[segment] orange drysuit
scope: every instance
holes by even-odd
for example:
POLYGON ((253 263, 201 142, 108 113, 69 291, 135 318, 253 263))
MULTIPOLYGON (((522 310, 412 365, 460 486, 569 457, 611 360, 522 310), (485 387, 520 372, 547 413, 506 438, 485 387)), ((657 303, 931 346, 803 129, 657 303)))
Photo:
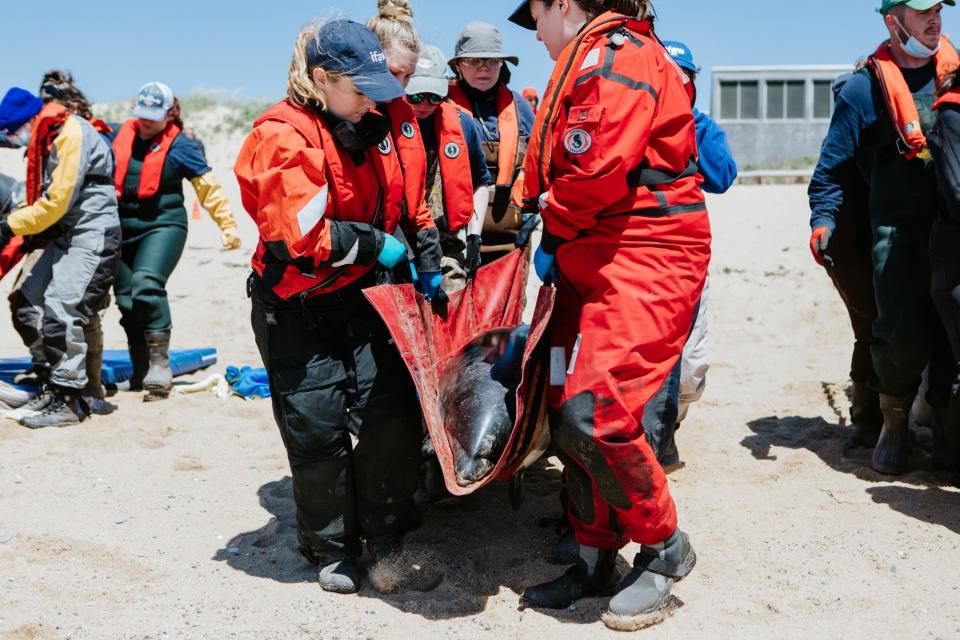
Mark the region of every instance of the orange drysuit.
POLYGON ((690 97, 681 72, 652 32, 650 23, 608 12, 592 21, 561 54, 539 109, 525 164, 524 203, 538 206, 544 221, 543 250, 555 254, 558 271, 556 308, 551 322, 551 425, 554 441, 563 452, 570 515, 579 544, 615 550, 632 541, 647 544, 662 542, 677 529, 677 516, 663 470, 645 439, 642 423, 644 405, 659 389, 680 356, 705 279, 710 253, 710 228, 696 164, 696 137, 690 97))
POLYGON ((394 234, 400 224, 412 240, 420 272, 440 271, 439 235, 429 213, 408 215, 404 203, 407 193, 392 134, 388 134, 379 145, 366 151, 363 165, 356 165, 335 142, 329 126, 323 117, 283 100, 257 119, 239 154, 235 167, 244 207, 257 224, 261 237, 252 261, 253 268, 275 294, 287 300, 296 295, 307 297, 328 293, 357 281, 371 270, 384 244, 383 234, 394 234))

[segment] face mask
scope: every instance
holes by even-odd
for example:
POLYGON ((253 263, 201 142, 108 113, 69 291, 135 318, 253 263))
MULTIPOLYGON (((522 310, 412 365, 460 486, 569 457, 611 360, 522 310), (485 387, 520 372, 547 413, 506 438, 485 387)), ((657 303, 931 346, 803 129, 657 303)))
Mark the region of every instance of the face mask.
POLYGON ((9 142, 16 147, 25 147, 28 145, 32 131, 32 126, 30 123, 26 123, 15 132, 6 136, 9 142))
POLYGON ((940 46, 939 41, 935 49, 930 49, 907 31, 907 30, 895 16, 894 19, 901 31, 908 36, 908 40, 902 44, 904 51, 912 57, 924 59, 933 57, 939 50, 940 46))

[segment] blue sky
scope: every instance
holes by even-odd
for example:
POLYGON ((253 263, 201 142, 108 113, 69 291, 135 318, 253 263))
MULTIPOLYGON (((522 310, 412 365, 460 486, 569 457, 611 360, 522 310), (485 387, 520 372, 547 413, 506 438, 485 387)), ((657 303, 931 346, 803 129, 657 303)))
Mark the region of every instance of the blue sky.
MULTIPOLYGON (((229 2, 198 2, 194 0, 165 0, 144 11, 150 3, 110 0, 85 3, 61 0, 44 3, 42 11, 28 2, 4 2, 4 30, 0 38, 0 91, 16 84, 35 91, 44 70, 56 67, 72 70, 80 86, 93 100, 106 101, 132 97, 141 84, 156 79, 170 84, 179 95, 201 90, 219 90, 245 98, 277 98, 282 95, 293 39, 304 20, 329 12, 332 7, 324 3, 236 0, 229 2)), ((685 40, 706 72, 712 66, 759 64, 850 64, 873 49, 886 35, 879 17, 873 10, 880 0, 808 0, 804 2, 691 0, 655 0, 660 37, 685 40)), ((522 59, 515 72, 514 86, 544 87, 552 65, 541 44, 528 32, 509 24, 505 19, 518 0, 412 0, 421 37, 451 53, 461 25, 480 18, 501 26, 507 47, 522 59)), ((353 0, 340 7, 351 17, 363 21, 376 9, 376 0, 353 0)), ((959 8, 944 8, 946 34, 960 17, 959 8)), ((703 107, 710 86, 706 77, 700 81, 703 107)))

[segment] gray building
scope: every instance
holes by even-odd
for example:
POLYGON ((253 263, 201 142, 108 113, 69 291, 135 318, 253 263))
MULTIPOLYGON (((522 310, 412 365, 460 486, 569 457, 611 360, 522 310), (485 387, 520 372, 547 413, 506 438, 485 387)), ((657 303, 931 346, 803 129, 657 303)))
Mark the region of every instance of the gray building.
POLYGON ((828 127, 833 108, 832 84, 838 76, 853 71, 852 65, 818 65, 810 66, 713 67, 712 115, 726 132, 737 163, 741 169, 782 168, 791 163, 804 164, 802 158, 816 158, 828 127))

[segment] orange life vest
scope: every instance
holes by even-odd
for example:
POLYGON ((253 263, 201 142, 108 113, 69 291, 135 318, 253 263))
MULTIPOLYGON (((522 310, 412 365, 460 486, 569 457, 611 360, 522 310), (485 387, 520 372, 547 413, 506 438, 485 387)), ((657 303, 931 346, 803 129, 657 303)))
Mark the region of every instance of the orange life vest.
MULTIPOLYGON (((50 101, 42 109, 32 132, 27 151, 27 166, 26 199, 28 205, 33 204, 42 194, 45 163, 50 154, 54 140, 59 133, 61 127, 72 114, 66 107, 50 101)), ((89 121, 96 131, 103 135, 111 132, 111 128, 100 119, 89 121)))
POLYGON ((44 105, 34 126, 27 149, 26 203, 31 205, 37 201, 42 194, 45 163, 51 152, 53 141, 59 133, 60 128, 71 114, 65 106, 51 102, 44 105))
POLYGON ((442 102, 435 113, 435 125, 439 164, 441 176, 445 214, 448 227, 451 232, 457 232, 468 223, 474 213, 472 170, 470 164, 469 153, 460 119, 458 107, 449 102, 442 102))
POLYGON ((260 116, 254 124, 254 130, 267 121, 285 123, 292 131, 268 142, 275 147, 264 149, 246 143, 238 156, 235 170, 240 184, 242 202, 260 230, 260 241, 252 260, 253 268, 268 284, 275 293, 285 299, 298 295, 312 296, 330 292, 357 281, 371 270, 374 265, 317 266, 314 259, 306 258, 286 263, 280 276, 264 278, 266 268, 279 266, 270 256, 267 244, 289 245, 306 239, 330 252, 330 233, 321 231, 319 237, 303 236, 298 227, 297 210, 316 196, 317 184, 308 177, 322 175, 326 183, 327 201, 323 218, 372 224, 389 235, 395 232, 402 218, 405 198, 404 178, 391 136, 367 152, 366 159, 375 172, 381 189, 381 197, 371 199, 380 205, 364 211, 356 190, 358 168, 335 142, 326 122, 318 115, 283 100, 260 116), (290 151, 290 145, 302 145, 305 139, 308 146, 297 154, 298 171, 284 171, 282 166, 262 166, 264 161, 290 151), (312 153, 313 149, 322 150, 322 154, 312 153))
MULTIPOLYGON (((498 174, 496 178, 496 185, 510 187, 514 182, 514 176, 520 150, 519 115, 513 93, 501 82, 497 87, 498 130, 500 138, 498 154, 498 174)), ((449 87, 448 96, 461 110, 475 118, 472 107, 468 97, 456 80, 452 80, 449 87)))
MULTIPOLYGON (((882 44, 868 60, 868 66, 878 80, 886 107, 899 139, 898 147, 901 153, 908 159, 916 158, 927 151, 927 142, 921 127, 918 109, 901 70, 890 53, 888 40, 882 44)), ((941 86, 946 77, 960 66, 960 56, 947 38, 941 35, 940 48, 934 58, 936 68, 937 88, 941 86)))
POLYGON ((954 88, 949 91, 937 99, 932 108, 935 111, 948 104, 960 105, 960 88, 954 88))
MULTIPOLYGON (((164 130, 152 139, 142 167, 138 189, 138 199, 151 198, 159 189, 166 158, 174 141, 181 131, 175 124, 169 123, 164 130)), ((140 128, 139 119, 130 119, 123 124, 113 142, 113 147, 116 165, 114 179, 118 199, 122 199, 124 192, 124 185, 132 154, 134 144, 140 128)))
POLYGON ((427 169, 426 156, 421 135, 415 114, 410 106, 404 99, 400 98, 386 104, 386 114, 390 119, 392 135, 404 177, 405 201, 409 217, 416 218, 426 211, 425 196, 425 185, 427 169))

